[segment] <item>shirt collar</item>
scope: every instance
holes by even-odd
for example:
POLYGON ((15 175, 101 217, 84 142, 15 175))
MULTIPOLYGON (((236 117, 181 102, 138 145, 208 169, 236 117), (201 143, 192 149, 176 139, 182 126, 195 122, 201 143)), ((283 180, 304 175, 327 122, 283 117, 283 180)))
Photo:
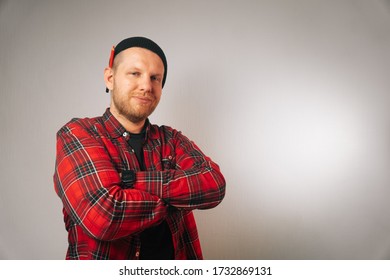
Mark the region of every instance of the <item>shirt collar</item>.
MULTIPOLYGON (((116 138, 123 137, 124 135, 127 131, 114 116, 111 112, 109 107, 108 107, 103 115, 103 119, 105 127, 109 134, 111 138, 116 138)), ((154 139, 158 138, 158 134, 156 128, 152 125, 150 123, 149 119, 147 119, 145 124, 146 134, 146 139, 151 138, 149 139, 154 139)))

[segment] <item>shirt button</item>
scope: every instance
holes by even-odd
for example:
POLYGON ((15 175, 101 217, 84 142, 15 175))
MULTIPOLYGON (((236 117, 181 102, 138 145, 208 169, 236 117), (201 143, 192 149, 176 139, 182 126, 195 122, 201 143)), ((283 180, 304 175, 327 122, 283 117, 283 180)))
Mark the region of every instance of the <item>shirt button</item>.
POLYGON ((137 251, 135 255, 137 257, 139 257, 140 254, 141 253, 137 251))
POLYGON ((123 135, 123 137, 127 137, 128 136, 128 132, 124 132, 123 135))

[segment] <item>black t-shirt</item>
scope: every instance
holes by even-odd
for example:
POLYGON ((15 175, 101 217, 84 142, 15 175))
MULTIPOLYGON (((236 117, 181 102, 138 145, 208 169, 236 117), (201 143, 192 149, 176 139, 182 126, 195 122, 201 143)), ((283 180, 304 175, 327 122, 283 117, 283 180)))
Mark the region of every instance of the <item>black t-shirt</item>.
MULTIPOLYGON (((149 228, 143 231, 140 236, 141 244, 140 259, 147 260, 174 259, 174 249, 173 245, 171 232, 168 225, 165 219, 162 223, 154 227, 149 228)), ((134 134, 130 133, 130 137, 128 143, 134 150, 139 164, 142 171, 146 170, 144 159, 143 151, 143 147, 145 140, 145 129, 139 134, 134 134)))

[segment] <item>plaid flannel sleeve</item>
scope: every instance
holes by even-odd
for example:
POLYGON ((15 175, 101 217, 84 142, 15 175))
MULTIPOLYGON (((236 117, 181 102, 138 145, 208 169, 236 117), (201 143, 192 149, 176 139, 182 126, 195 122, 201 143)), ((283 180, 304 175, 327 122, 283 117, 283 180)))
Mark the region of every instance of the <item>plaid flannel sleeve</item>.
POLYGON ((160 171, 155 171, 137 172, 137 178, 133 188, 153 194, 161 198, 168 204, 177 208, 186 210, 201 209, 207 209, 215 207, 221 202, 225 195, 225 180, 220 170, 219 166, 208 157, 198 148, 196 144, 180 133, 175 131, 174 134, 174 142, 176 162, 174 167, 168 170, 160 171))
POLYGON ((63 202, 64 208, 76 224, 80 225, 87 234, 99 240, 112 240, 133 234, 158 223, 167 216, 167 207, 162 199, 157 196, 142 190, 132 189, 122 189, 119 185, 121 181, 118 173, 111 162, 109 154, 103 145, 78 125, 69 125, 60 130, 57 135, 56 167, 54 177, 55 190, 63 202))

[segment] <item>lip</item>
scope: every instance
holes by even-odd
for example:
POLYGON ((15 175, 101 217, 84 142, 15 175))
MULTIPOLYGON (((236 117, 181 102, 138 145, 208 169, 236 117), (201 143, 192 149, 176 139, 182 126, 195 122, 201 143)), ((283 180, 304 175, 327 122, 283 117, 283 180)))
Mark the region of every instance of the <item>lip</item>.
POLYGON ((152 99, 146 97, 134 96, 133 98, 138 102, 142 104, 147 104, 152 102, 152 99))

